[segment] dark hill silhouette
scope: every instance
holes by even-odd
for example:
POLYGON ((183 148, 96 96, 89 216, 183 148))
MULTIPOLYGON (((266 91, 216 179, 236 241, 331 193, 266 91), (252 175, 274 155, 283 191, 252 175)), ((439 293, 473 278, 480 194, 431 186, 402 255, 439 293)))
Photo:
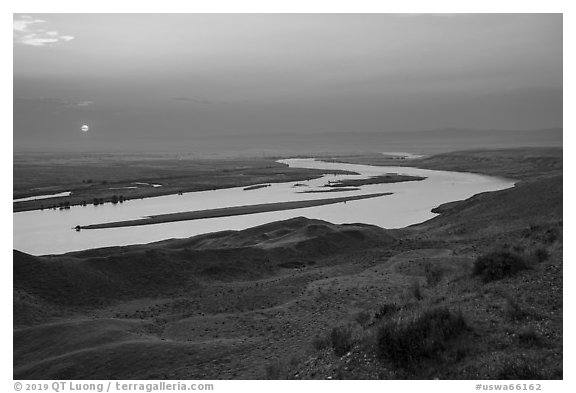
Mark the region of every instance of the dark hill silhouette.
MULTIPOLYGON (((59 256, 36 257, 14 250, 14 290, 56 305, 94 307, 120 299, 127 299, 171 293, 196 287, 206 278, 221 280, 254 279, 272 275, 285 266, 328 256, 352 250, 395 244, 395 240, 387 231, 375 226, 360 224, 337 225, 322 221, 299 218, 271 223, 242 231, 228 231, 196 236, 189 239, 174 239, 143 245, 97 249, 66 254, 59 256)), ((18 315, 22 322, 30 318, 25 315, 18 315)))

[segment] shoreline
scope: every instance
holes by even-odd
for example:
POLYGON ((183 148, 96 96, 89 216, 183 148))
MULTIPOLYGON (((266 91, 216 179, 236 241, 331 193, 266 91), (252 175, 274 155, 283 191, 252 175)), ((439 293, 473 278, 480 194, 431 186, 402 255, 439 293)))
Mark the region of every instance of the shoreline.
MULTIPOLYGON (((255 185, 305 181, 321 178, 327 174, 358 174, 346 171, 321 171, 313 169, 295 168, 266 159, 239 160, 217 160, 212 162, 196 161, 186 162, 189 167, 175 168, 171 162, 161 162, 157 173, 148 173, 136 165, 132 168, 124 168, 117 179, 113 179, 111 174, 93 175, 68 175, 80 179, 75 183, 55 181, 48 187, 43 187, 42 194, 36 195, 30 190, 13 192, 13 198, 31 198, 48 194, 56 194, 64 191, 73 193, 68 196, 13 202, 13 213, 29 211, 57 209, 74 206, 93 205, 95 200, 100 204, 114 203, 114 196, 125 201, 194 192, 241 187, 250 187, 255 185), (125 188, 139 182, 154 183, 162 183, 162 187, 145 186, 132 189, 125 188), (214 166, 214 170, 208 171, 204 168, 209 164, 214 166), (86 183, 81 177, 91 177, 86 183), (110 190, 111 187, 120 188, 117 190, 110 190)), ((99 169, 92 163, 77 167, 79 172, 99 169)), ((48 176, 54 176, 54 172, 48 171, 48 176)), ((147 163, 144 159, 137 164, 147 163)), ((121 161, 115 161, 111 164, 116 164, 121 161)), ((38 185, 32 185, 36 190, 38 185)))
POLYGON ((203 219, 227 217, 277 211, 291 210, 340 203, 345 203, 348 201, 367 199, 391 195, 393 193, 377 193, 355 196, 309 200, 300 201, 280 202, 261 204, 229 207, 213 209, 156 215, 140 219, 113 222, 87 225, 78 225, 75 230, 102 229, 137 226, 203 219))
MULTIPOLYGON (((296 181, 296 182, 314 180, 330 174, 343 174, 358 175, 358 173, 344 170, 321 170, 305 168, 289 168, 298 171, 305 171, 305 173, 291 176, 287 178, 273 179, 269 182, 252 184, 248 180, 237 185, 225 184, 208 186, 204 185, 186 189, 177 189, 169 185, 161 187, 144 187, 132 190, 126 190, 126 195, 108 194, 102 198, 93 198, 101 200, 97 204, 122 203, 131 200, 152 198, 171 195, 179 195, 186 193, 242 187, 245 192, 267 187, 273 184, 296 181), (312 172, 323 172, 321 176, 312 172), (116 203, 113 201, 116 196, 116 203)), ((80 194, 74 195, 74 189, 69 196, 65 196, 48 198, 41 195, 36 199, 24 201, 13 202, 13 213, 41 210, 61 210, 76 206, 88 206, 94 204, 91 198, 83 198, 80 194)), ((339 188, 343 188, 351 186, 356 188, 363 185, 367 185, 415 181, 420 181, 426 179, 425 177, 401 175, 395 173, 381 176, 369 177, 364 179, 346 180, 332 184, 328 183, 324 186, 337 192, 339 188)), ((138 184, 138 181, 128 181, 121 184, 138 184)), ((314 191, 314 193, 329 192, 330 190, 325 191, 314 191)), ((127 187, 119 187, 119 191, 127 187)), ((318 160, 324 160, 321 156, 318 160)))

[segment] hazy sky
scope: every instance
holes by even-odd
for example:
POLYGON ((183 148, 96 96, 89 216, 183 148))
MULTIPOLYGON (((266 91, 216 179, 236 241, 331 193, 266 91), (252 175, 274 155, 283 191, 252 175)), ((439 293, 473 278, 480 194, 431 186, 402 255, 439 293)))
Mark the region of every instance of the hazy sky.
POLYGON ((345 132, 393 132, 452 127, 494 129, 530 129, 562 126, 562 16, 558 14, 326 14, 14 14, 14 148, 21 149, 55 145, 73 148, 82 124, 89 124, 91 137, 120 141, 147 137, 182 138, 216 134, 223 135, 345 132))

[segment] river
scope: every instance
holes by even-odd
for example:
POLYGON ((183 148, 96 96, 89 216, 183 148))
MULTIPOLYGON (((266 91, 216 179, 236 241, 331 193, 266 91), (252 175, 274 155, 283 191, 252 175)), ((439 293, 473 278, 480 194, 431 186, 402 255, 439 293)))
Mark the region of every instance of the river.
POLYGON ((74 206, 69 209, 18 212, 13 214, 13 245, 15 249, 34 255, 57 254, 93 248, 147 243, 173 238, 184 238, 200 234, 224 230, 239 230, 275 221, 301 216, 338 223, 364 223, 377 225, 384 228, 398 228, 422 222, 435 216, 431 209, 447 202, 465 199, 482 192, 501 190, 515 185, 513 180, 468 173, 428 170, 409 167, 375 166, 325 162, 312 159, 289 159, 279 161, 293 167, 353 171, 360 175, 328 175, 310 181, 274 183, 269 186, 246 191, 242 187, 164 196, 127 201, 121 204, 74 206), (391 192, 391 195, 324 206, 230 217, 215 218, 131 227, 74 231, 74 226, 135 219, 152 215, 266 203, 316 199, 377 193, 391 192), (302 193, 306 190, 318 190, 329 181, 364 178, 386 174, 393 173, 426 177, 426 180, 386 184, 364 185, 359 190, 325 193, 302 193))

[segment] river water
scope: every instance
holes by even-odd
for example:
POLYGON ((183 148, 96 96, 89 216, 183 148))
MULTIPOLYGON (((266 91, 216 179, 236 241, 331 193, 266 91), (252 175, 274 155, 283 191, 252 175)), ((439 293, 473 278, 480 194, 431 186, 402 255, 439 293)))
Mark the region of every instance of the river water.
POLYGON ((468 198, 477 193, 504 189, 514 186, 513 180, 468 173, 429 170, 407 167, 388 167, 323 162, 312 159, 289 159, 280 161, 292 167, 353 171, 360 175, 328 175, 309 181, 277 183, 270 186, 247 191, 241 187, 132 200, 119 204, 76 206, 66 210, 52 210, 19 212, 13 214, 13 245, 15 249, 35 255, 56 254, 93 248, 146 243, 173 238, 183 238, 200 234, 224 230, 239 230, 275 221, 301 216, 337 223, 364 223, 377 225, 384 228, 398 228, 422 222, 435 216, 430 210, 444 203, 468 198), (135 219, 151 215, 266 203, 328 198, 376 193, 392 192, 387 196, 309 208, 227 217, 130 227, 74 231, 74 226, 135 219), (360 190, 324 193, 302 193, 307 190, 318 190, 329 181, 364 178, 386 174, 393 173, 427 177, 422 181, 418 181, 360 186, 360 190))

